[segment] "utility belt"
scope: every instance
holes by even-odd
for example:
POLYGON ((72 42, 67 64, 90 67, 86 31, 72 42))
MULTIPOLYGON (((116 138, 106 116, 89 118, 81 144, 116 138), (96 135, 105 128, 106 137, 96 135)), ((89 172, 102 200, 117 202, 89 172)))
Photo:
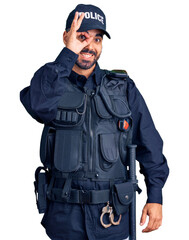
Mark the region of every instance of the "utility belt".
POLYGON ((71 188, 72 177, 68 177, 65 181, 63 188, 59 188, 53 187, 55 178, 43 167, 37 167, 35 174, 35 182, 34 182, 37 204, 37 208, 38 206, 39 213, 43 213, 46 211, 48 200, 65 203, 80 204, 96 204, 107 203, 106 210, 102 212, 103 214, 110 213, 110 209, 109 204, 112 204, 114 212, 118 215, 125 213, 128 209, 133 199, 135 191, 139 192, 140 194, 141 190, 138 186, 137 182, 133 182, 129 181, 121 183, 113 184, 110 189, 98 190, 83 190, 75 189, 71 188), (43 170, 45 172, 40 172, 43 170))

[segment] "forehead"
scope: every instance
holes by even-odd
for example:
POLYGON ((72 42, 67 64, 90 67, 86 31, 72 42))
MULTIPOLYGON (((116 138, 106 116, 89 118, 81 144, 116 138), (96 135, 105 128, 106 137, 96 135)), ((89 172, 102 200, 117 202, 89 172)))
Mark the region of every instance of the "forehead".
POLYGON ((103 31, 98 29, 94 29, 90 30, 85 31, 92 37, 99 36, 103 36, 103 31))

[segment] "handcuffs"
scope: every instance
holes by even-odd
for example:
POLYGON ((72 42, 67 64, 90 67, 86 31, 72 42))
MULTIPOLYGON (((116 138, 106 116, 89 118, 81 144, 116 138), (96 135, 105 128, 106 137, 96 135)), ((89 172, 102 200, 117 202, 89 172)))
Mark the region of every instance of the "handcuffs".
POLYGON ((114 217, 113 208, 109 205, 109 201, 108 201, 106 206, 102 208, 102 213, 100 217, 100 221, 103 227, 106 228, 110 227, 112 225, 119 225, 122 217, 121 213, 117 222, 114 221, 114 217), (106 224, 103 222, 103 218, 105 214, 109 214, 109 218, 110 222, 109 224, 106 224))

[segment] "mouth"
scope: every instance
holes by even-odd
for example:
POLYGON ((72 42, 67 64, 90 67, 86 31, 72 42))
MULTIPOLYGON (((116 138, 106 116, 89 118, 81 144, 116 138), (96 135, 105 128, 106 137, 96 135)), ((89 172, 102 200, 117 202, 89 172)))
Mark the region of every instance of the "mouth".
POLYGON ((81 55, 83 59, 87 60, 91 60, 89 59, 93 58, 94 55, 89 53, 82 53, 79 55, 81 55))
POLYGON ((95 51, 87 49, 83 49, 80 53, 81 56, 83 60, 92 60, 96 55, 95 51))

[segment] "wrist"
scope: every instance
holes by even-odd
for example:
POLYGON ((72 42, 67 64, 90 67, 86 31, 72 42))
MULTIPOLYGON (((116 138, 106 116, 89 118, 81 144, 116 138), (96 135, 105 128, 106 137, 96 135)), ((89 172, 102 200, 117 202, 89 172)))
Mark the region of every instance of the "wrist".
POLYGON ((71 50, 66 47, 65 46, 57 57, 55 61, 63 64, 68 66, 68 64, 71 68, 71 70, 74 65, 78 57, 78 55, 76 54, 71 50))

